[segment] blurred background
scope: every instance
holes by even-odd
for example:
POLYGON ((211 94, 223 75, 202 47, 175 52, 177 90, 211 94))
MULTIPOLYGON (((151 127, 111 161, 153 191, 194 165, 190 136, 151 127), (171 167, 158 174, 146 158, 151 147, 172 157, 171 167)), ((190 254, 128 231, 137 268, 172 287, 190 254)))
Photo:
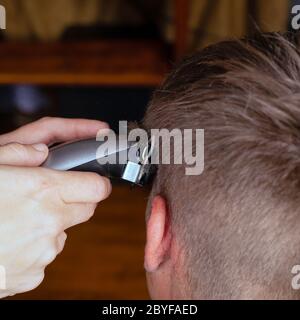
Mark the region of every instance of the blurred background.
MULTIPOLYGON (((8 131, 44 116, 80 117, 100 119, 107 122, 117 131, 119 120, 137 121, 141 120, 152 93, 172 67, 185 55, 195 50, 224 39, 235 38, 251 34, 258 29, 265 31, 285 31, 290 29, 291 7, 300 1, 283 0, 81 0, 0 0, 6 11, 6 29, 0 32, 0 132, 8 131)), ((25 299, 144 299, 148 297, 143 267, 144 231, 144 215, 148 191, 114 183, 113 193, 111 198, 99 206, 95 216, 89 223, 70 230, 65 250, 52 265, 47 268, 45 281, 37 290, 15 297, 25 299)))

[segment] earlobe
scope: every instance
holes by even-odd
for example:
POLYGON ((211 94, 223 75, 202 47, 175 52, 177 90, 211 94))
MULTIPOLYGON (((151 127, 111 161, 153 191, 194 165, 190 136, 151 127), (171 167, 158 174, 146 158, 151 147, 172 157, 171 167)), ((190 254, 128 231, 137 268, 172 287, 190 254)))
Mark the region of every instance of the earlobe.
POLYGON ((169 252, 171 240, 171 232, 169 222, 167 206, 165 199, 160 196, 155 196, 152 202, 152 206, 150 216, 147 222, 147 241, 145 251, 145 268, 147 272, 152 272, 156 271, 163 262, 168 259, 169 252))

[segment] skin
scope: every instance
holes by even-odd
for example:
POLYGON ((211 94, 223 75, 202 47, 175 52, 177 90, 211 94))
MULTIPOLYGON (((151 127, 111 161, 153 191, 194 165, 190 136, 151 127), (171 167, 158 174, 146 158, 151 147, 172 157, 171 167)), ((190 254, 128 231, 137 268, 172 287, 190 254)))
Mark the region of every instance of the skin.
POLYGON ((169 216, 167 202, 162 196, 158 195, 153 198, 150 211, 150 214, 146 224, 146 232, 147 238, 146 242, 144 264, 146 272, 148 287, 151 298, 155 300, 184 299, 189 299, 188 292, 185 288, 185 285, 181 251, 177 240, 172 231, 169 216))
POLYGON ((48 154, 47 144, 95 136, 99 130, 107 128, 106 124, 98 121, 61 119, 57 118, 45 118, 0 137, 0 265, 4 266, 6 271, 6 290, 0 290, 1 298, 34 289, 43 281, 45 268, 63 249, 66 238, 65 229, 86 221, 91 218, 98 203, 108 197, 111 191, 111 186, 109 180, 94 173, 68 172, 60 172, 39 167, 45 160, 48 154))

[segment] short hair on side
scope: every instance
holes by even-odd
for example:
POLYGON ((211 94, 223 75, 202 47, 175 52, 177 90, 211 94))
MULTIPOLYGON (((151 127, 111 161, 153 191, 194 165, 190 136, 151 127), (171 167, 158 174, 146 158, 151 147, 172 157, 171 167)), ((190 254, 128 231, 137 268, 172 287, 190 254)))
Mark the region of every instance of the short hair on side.
POLYGON ((162 85, 155 93, 144 118, 143 126, 148 129, 154 128, 205 129, 205 170, 201 176, 185 176, 184 165, 159 165, 151 195, 162 194, 168 202, 172 231, 182 246, 187 285, 191 298, 206 299, 299 298, 299 293, 291 287, 292 276, 291 271, 294 265, 300 264, 300 70, 299 39, 297 35, 273 33, 259 33, 250 38, 222 42, 211 46, 188 57, 170 74, 162 85))

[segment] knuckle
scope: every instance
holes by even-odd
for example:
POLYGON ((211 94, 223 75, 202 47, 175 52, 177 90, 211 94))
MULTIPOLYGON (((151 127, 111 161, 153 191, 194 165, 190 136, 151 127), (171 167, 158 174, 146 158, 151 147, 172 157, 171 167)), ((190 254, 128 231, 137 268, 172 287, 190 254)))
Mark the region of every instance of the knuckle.
POLYGON ((53 117, 45 116, 46 117, 42 117, 39 121, 42 123, 47 123, 51 121, 52 121, 53 117))
POLYGON ((42 266, 46 266, 48 265, 56 258, 57 254, 57 248, 52 245, 47 248, 46 248, 41 257, 40 261, 40 265, 42 266))
POLYGON ((67 239, 67 235, 64 231, 60 236, 60 242, 61 240, 64 244, 65 243, 67 239))
POLYGON ((67 234, 64 232, 62 233, 58 236, 56 240, 56 244, 57 252, 60 253, 63 249, 65 245, 65 243, 67 239, 67 234))
POLYGON ((96 208, 96 204, 87 204, 86 207, 85 213, 83 221, 84 222, 88 221, 94 214, 96 208))
POLYGON ((43 270, 37 274, 34 281, 34 286, 35 288, 39 286, 43 280, 45 276, 44 270, 43 270))
POLYGON ((59 126, 60 124, 60 118, 55 117, 51 117, 47 116, 45 117, 44 117, 39 120, 41 125, 44 127, 48 127, 59 126))
POLYGON ((18 285, 14 288, 14 294, 21 293, 25 292, 30 291, 36 288, 41 284, 43 280, 45 275, 44 273, 44 269, 41 269, 40 271, 33 275, 25 277, 27 278, 25 279, 23 279, 22 283, 18 285))
POLYGON ((23 288, 26 290, 24 291, 29 291, 34 289, 38 287, 42 282, 44 278, 45 274, 44 275, 44 270, 42 270, 33 277, 32 281, 28 283, 27 288, 23 288))

